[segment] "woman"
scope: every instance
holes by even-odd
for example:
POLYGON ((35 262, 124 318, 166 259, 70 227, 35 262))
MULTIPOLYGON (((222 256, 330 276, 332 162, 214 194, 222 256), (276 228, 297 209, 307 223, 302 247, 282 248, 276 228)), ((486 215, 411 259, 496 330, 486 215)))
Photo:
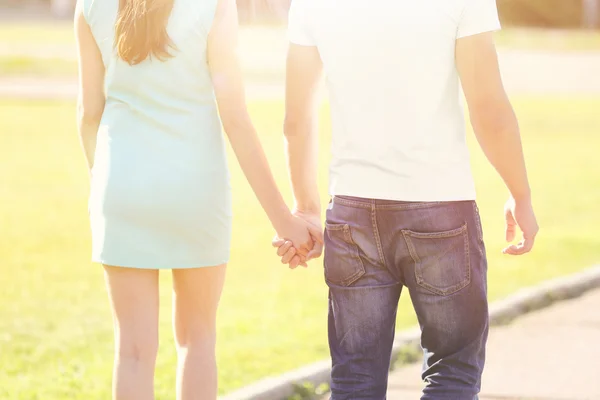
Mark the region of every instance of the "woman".
POLYGON ((89 205, 93 243, 93 261, 103 264, 115 322, 116 357, 113 384, 114 399, 153 399, 153 378, 158 342, 158 270, 172 269, 174 288, 174 328, 178 354, 177 399, 215 399, 217 391, 215 352, 215 317, 229 255, 231 224, 231 206, 229 180, 220 118, 243 171, 279 236, 291 241, 300 254, 306 255, 313 246, 313 239, 321 241, 320 232, 291 214, 277 188, 247 112, 240 69, 235 53, 238 26, 235 0, 79 0, 75 18, 80 67, 79 130, 91 177, 91 191, 89 205))

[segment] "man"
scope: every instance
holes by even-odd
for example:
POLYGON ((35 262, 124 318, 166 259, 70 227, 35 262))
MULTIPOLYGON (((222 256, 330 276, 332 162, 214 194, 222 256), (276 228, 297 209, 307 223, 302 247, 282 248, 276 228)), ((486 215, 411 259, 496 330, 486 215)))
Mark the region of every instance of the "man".
MULTIPOLYGON (((324 264, 329 293, 329 340, 332 363, 332 400, 385 399, 397 306, 402 287, 407 287, 420 323, 425 360, 422 378, 427 382, 421 399, 476 399, 479 392, 488 332, 487 263, 465 136, 464 114, 460 96, 460 83, 465 94, 474 131, 485 154, 505 182, 511 194, 506 207, 506 240, 514 241, 517 225, 523 233, 523 240, 504 249, 505 254, 520 255, 531 251, 538 228, 533 210, 517 121, 502 84, 492 32, 500 28, 495 0, 431 0, 423 1, 383 0, 372 2, 361 0, 294 0, 290 11, 285 130, 290 171, 298 216, 320 225, 320 202, 317 187, 317 94, 321 73, 325 72, 331 107, 332 131, 332 159, 330 167, 330 193, 332 200, 327 211, 324 264)), ((279 254, 293 269, 305 260, 296 255, 290 243, 275 239, 279 254)), ((320 255, 318 247, 309 256, 320 255)))

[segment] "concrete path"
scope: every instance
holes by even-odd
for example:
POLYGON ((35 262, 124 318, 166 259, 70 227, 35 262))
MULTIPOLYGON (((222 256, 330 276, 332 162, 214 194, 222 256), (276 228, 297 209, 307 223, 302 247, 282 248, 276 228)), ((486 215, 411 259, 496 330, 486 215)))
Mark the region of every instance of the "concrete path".
POLYGON ((600 95, 600 52, 571 52, 565 53, 541 51, 510 50, 500 49, 499 54, 499 60, 505 88, 509 94, 524 95, 548 94, 553 95, 579 94, 600 95))
MULTIPOLYGON (((543 310, 522 317, 507 326, 493 328, 490 333, 487 361, 480 400, 600 400, 600 290, 596 290, 576 299, 562 302, 543 310)), ((421 394, 420 365, 416 364, 394 371, 390 377, 388 396, 388 400, 418 400, 421 394)))
MULTIPOLYGON (((501 69, 505 86, 509 95, 585 95, 596 96, 600 94, 600 52, 572 53, 556 53, 504 50, 499 53, 501 69)), ((284 77, 282 57, 270 53, 263 58, 242 52, 242 62, 247 78, 247 93, 249 99, 282 99, 284 92, 283 81, 284 77)), ((76 95, 76 77, 53 78, 0 76, 0 97, 73 99, 76 95)))

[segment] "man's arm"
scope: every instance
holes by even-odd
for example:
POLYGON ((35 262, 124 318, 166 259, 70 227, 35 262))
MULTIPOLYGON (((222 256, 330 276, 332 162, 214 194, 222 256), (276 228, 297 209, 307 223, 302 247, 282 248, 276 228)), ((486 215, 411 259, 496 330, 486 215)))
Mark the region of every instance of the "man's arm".
MULTIPOLYGON (((284 130, 289 171, 295 200, 295 207, 294 214, 304 219, 316 227, 321 227, 321 216, 320 201, 317 184, 318 152, 318 99, 319 85, 322 74, 322 62, 316 46, 304 46, 291 43, 288 52, 286 78, 286 112, 284 126, 284 130)), ((275 238, 273 242, 274 247, 278 248, 278 255, 282 257, 282 263, 289 264, 292 269, 300 265, 306 266, 305 262, 291 251, 291 244, 275 238)), ((307 255, 307 259, 319 257, 322 252, 322 243, 316 241, 313 250, 307 255)))
POLYGON ((533 246, 538 227, 531 203, 531 192, 528 180, 517 119, 503 86, 492 32, 479 34, 458 39, 456 43, 456 63, 463 89, 468 105, 472 125, 479 143, 487 158, 498 172, 508 188, 512 197, 507 206, 506 213, 507 227, 506 238, 509 242, 514 240, 517 225, 522 229, 524 240, 516 246, 510 246, 504 251, 509 254, 517 255, 529 252, 533 246))
POLYGON ((318 95, 320 79, 322 74, 322 63, 316 47, 291 44, 287 55, 286 88, 286 110, 284 128, 289 169, 295 200, 296 209, 304 213, 320 215, 320 202, 317 184, 318 150, 318 95))

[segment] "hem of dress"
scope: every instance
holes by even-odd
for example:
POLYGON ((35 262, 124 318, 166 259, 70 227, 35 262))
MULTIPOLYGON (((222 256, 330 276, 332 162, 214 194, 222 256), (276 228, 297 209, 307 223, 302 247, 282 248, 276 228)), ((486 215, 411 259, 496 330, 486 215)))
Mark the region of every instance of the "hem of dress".
POLYGON ((170 270, 187 269, 204 268, 217 267, 229 263, 229 259, 223 259, 214 263, 210 263, 202 262, 191 264, 185 264, 174 266, 149 266, 135 265, 128 263, 117 263, 111 262, 105 259, 97 258, 92 258, 92 262, 104 265, 113 267, 134 269, 151 270, 170 270))

